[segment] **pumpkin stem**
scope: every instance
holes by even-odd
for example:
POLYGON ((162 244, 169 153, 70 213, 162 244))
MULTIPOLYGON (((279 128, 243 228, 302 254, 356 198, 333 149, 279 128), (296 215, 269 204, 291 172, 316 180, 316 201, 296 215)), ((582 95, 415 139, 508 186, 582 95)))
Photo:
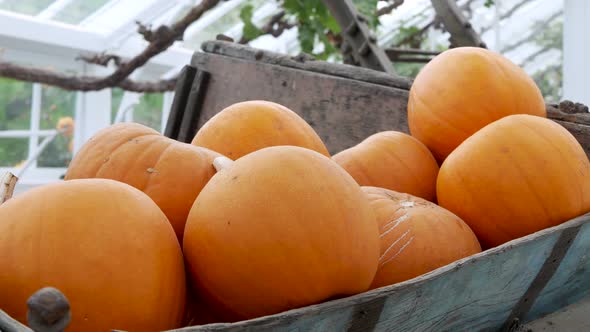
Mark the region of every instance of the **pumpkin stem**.
POLYGON ((230 168, 234 161, 224 156, 220 156, 222 157, 218 157, 213 160, 213 165, 218 172, 224 169, 230 168))
POLYGON ((0 204, 4 203, 5 202, 12 197, 15 186, 19 178, 10 172, 6 172, 2 177, 0 180, 0 204))

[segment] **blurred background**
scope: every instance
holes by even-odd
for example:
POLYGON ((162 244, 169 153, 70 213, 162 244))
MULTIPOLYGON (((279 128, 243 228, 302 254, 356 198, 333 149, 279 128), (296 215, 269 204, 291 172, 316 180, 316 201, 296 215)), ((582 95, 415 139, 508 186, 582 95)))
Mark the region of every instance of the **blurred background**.
MULTIPOLYGON (((116 87, 87 92, 63 89, 50 85, 9 78, 0 71, 0 172, 8 170, 17 173, 26 164, 26 171, 21 174, 18 191, 61 179, 73 154, 98 130, 116 122, 135 121, 163 132, 173 96, 173 90, 155 93, 126 91, 116 87), (72 135, 55 134, 59 121, 76 124, 72 135)), ((143 50, 148 43, 137 31, 137 21, 152 28, 174 23, 202 1, 190 0, 0 0, 0 63, 8 63, 50 70, 61 74, 103 76, 113 71, 113 62, 106 67, 82 61, 78 56, 105 53, 115 54, 123 59, 131 58, 143 50)), ((457 5, 488 48, 501 53, 526 70, 534 79, 548 102, 558 102, 565 98, 590 105, 590 92, 587 83, 590 76, 590 64, 585 63, 590 54, 590 2, 583 0, 459 0, 457 5)), ((344 59, 338 47, 338 26, 320 1, 284 0, 222 0, 188 27, 182 39, 133 72, 130 78, 141 81, 155 81, 172 78, 189 62, 192 54, 200 51, 200 43, 222 34, 253 47, 294 55, 304 52, 326 61, 342 63, 344 59), (273 25, 273 34, 263 28, 279 13, 283 13, 273 25)), ((430 0, 382 1, 362 0, 352 2, 365 17, 380 46, 385 49, 419 49, 436 53, 449 48, 449 35, 437 17, 430 0)), ((429 58, 416 56, 406 61, 394 61, 393 66, 397 74, 414 77, 429 58)))

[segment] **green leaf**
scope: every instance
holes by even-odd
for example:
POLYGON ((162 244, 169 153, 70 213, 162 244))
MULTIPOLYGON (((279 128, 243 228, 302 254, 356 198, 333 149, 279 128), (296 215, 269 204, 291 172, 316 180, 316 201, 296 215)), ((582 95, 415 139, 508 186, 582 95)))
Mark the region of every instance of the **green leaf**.
POLYGON ((484 4, 485 7, 489 8, 494 5, 495 5, 494 0, 486 0, 484 4))
POLYGON ((307 25, 304 25, 299 27, 299 40, 301 47, 302 51, 306 53, 312 53, 314 47, 315 41, 316 32, 315 31, 311 26, 307 25))
POLYGON ((253 24, 252 20, 254 8, 250 3, 242 8, 239 15, 243 22, 244 26, 242 31, 242 35, 246 38, 250 40, 254 39, 261 35, 262 31, 257 27, 253 24))

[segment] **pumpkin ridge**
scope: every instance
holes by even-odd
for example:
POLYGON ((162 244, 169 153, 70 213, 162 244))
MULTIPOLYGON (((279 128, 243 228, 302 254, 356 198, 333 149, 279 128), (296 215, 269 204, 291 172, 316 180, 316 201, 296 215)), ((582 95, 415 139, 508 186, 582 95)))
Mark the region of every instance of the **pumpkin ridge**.
MULTIPOLYGON (((409 228, 403 234, 390 244, 390 245, 381 255, 379 259, 380 266, 384 265, 391 260, 391 258, 382 263, 382 261, 386 256, 395 246, 398 243, 409 234, 412 230, 413 229, 409 228)), ((395 258, 398 253, 402 250, 400 249, 393 258, 395 258)))
MULTIPOLYGON (((437 119, 443 124, 457 131, 462 134, 465 134, 470 136, 472 134, 465 130, 456 126, 451 122, 444 118, 437 112, 432 112, 431 111, 427 112, 428 115, 437 119)), ((426 108, 430 109, 427 104, 423 101, 423 97, 416 94, 414 94, 414 98, 417 102, 422 104, 426 108)))
MULTIPOLYGON (((501 74, 504 77, 505 81, 514 81, 514 79, 509 77, 511 76, 506 72, 506 70, 499 61, 501 60, 497 59, 496 59, 491 56, 486 54, 486 58, 491 61, 501 74)), ((511 98, 512 100, 511 104, 514 105, 519 105, 521 100, 522 99, 517 97, 515 93, 510 93, 511 98)), ((496 120, 499 120, 492 116, 491 121, 488 123, 491 123, 496 120)), ((522 109, 519 106, 518 109, 522 109)), ((502 117, 506 116, 508 115, 502 115, 504 116, 502 117)), ((488 112, 488 114, 492 114, 490 113, 488 112)))
MULTIPOLYGON (((410 218, 409 217, 407 213, 407 212, 395 219, 384 224, 382 228, 386 228, 393 223, 393 225, 386 230, 384 231, 380 234, 380 238, 386 235, 392 231, 404 221, 410 218)), ((396 209, 396 211, 394 213, 398 211, 396 209)))
MULTIPOLYGON (((166 140, 167 146, 160 152, 158 157, 152 167, 153 169, 157 171, 158 170, 157 165, 161 162, 162 158, 169 149, 174 146, 173 142, 169 140, 166 140)), ((154 176, 154 173, 150 173, 147 180, 144 185, 140 190, 143 192, 150 188, 150 185, 154 176)))
POLYGON ((409 240, 405 242, 397 252, 391 257, 385 261, 380 264, 381 268, 382 267, 389 263, 399 256, 413 241, 415 238, 415 236, 412 236, 409 240))
MULTIPOLYGON (((157 136, 160 134, 146 134, 142 133, 142 134, 137 135, 130 138, 126 140, 111 150, 110 154, 106 157, 110 159, 110 155, 117 151, 120 148, 127 143, 132 140, 137 139, 140 137, 147 136, 157 136)), ((106 164, 106 162, 102 162, 96 172, 94 172, 93 177, 96 177, 103 169, 103 168, 106 164)))
MULTIPOLYGON (((518 118, 520 124, 527 128, 535 135, 544 141, 555 151, 560 155, 561 159, 564 159, 564 154, 562 150, 557 148, 554 143, 553 141, 548 140, 545 136, 541 135, 538 131, 531 127, 530 126, 526 121, 522 121, 518 118)), ((584 194, 583 189, 580 185, 579 189, 580 195, 580 204, 583 204, 584 199, 583 201, 584 194)), ((574 164, 568 164, 568 166, 572 167, 571 173, 575 173, 577 170, 574 164)), ((580 206, 579 210, 583 210, 580 206)), ((570 139, 571 141, 571 137, 567 137, 570 139)), ((545 209, 545 207, 543 204, 543 208, 545 209)))
MULTIPOLYGON (((129 182, 129 178, 136 178, 132 172, 137 164, 139 165, 146 161, 143 157, 150 157, 154 150, 157 152, 160 148, 160 136, 154 134, 154 137, 141 137, 142 140, 149 140, 142 142, 145 146, 135 157, 129 165, 129 167, 126 167, 123 176, 121 177, 121 181, 127 183, 129 182), (153 141, 148 141, 151 139, 153 141)), ((141 179, 142 179, 141 184, 133 185, 132 186, 143 192, 145 189, 151 177, 142 176, 141 179)), ((153 157, 148 159, 158 160, 153 157)), ((146 173, 149 170, 145 169, 146 173)), ((114 150, 113 154, 117 152, 114 150)), ((150 161, 148 164, 152 164, 150 161)))
MULTIPOLYGON (((419 177, 417 173, 411 171, 412 169, 406 162, 406 161, 395 153, 396 152, 389 149, 381 148, 379 149, 386 152, 384 154, 388 154, 396 159, 406 170, 407 171, 406 176, 410 176, 414 181, 416 183, 420 186, 422 190, 429 191, 430 187, 427 183, 423 182, 427 180, 425 177, 419 177)), ((422 144, 424 143, 418 142, 422 144)))

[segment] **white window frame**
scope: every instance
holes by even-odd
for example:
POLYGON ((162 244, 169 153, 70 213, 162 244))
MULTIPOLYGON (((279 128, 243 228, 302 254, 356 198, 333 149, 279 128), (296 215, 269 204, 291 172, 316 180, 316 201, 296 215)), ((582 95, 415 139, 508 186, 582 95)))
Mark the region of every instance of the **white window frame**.
POLYGON ((590 35, 588 31, 590 28, 590 2, 586 0, 565 0, 564 5, 564 26, 563 59, 563 99, 567 99, 590 106, 590 65, 587 60, 590 58, 590 35))

